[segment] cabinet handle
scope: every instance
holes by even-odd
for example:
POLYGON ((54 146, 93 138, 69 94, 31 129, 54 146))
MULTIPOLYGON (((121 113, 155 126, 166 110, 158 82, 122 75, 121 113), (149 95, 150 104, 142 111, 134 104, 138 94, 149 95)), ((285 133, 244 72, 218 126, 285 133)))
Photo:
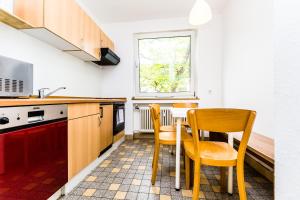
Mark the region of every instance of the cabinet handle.
POLYGON ((103 107, 100 107, 100 118, 103 118, 103 107))
POLYGON ((100 126, 101 126, 102 120, 100 116, 101 115, 98 115, 99 125, 100 126))

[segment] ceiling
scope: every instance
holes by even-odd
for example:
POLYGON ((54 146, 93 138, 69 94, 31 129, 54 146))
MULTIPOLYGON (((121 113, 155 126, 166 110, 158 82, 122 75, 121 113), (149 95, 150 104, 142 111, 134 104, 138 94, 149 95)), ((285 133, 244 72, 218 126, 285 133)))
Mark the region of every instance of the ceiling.
MULTIPOLYGON (((188 17, 189 12, 192 7, 195 0, 76 0, 100 23, 107 23, 124 22, 146 20, 156 19, 173 18, 188 17)), ((224 7, 228 0, 206 0, 211 6, 214 13, 220 12, 224 7)))

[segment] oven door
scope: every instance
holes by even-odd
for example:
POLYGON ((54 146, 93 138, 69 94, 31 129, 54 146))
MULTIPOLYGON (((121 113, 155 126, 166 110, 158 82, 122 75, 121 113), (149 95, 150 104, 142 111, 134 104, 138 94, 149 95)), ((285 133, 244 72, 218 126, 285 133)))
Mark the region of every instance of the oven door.
POLYGON ((50 124, 36 125, 33 127, 29 127, 0 134, 0 199, 46 199, 51 196, 67 182, 68 175, 67 148, 67 120, 62 121, 49 123, 50 124))
POLYGON ((123 104, 114 104, 113 119, 113 134, 115 135, 124 130, 125 126, 125 105, 123 104))

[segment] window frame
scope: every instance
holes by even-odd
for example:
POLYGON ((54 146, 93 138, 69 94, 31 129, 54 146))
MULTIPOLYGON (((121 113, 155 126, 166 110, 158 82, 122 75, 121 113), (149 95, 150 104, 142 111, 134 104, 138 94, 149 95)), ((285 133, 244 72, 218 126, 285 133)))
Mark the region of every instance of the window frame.
POLYGON ((186 30, 182 31, 170 31, 166 32, 144 33, 138 33, 134 35, 134 52, 135 68, 134 72, 135 96, 142 97, 194 97, 195 95, 195 64, 196 60, 195 55, 196 31, 195 30, 186 30), (183 36, 190 36, 191 38, 191 44, 190 75, 190 91, 185 92, 167 93, 154 93, 156 92, 148 93, 140 92, 140 76, 139 49, 139 42, 137 42, 141 39, 151 39, 169 37, 181 37, 183 36))

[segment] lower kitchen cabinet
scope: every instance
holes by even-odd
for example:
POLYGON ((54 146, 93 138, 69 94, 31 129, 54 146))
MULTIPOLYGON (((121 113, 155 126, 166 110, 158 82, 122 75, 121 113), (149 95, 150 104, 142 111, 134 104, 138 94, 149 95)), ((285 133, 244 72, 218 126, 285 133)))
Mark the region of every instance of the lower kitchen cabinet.
POLYGON ((91 162, 98 158, 98 157, 100 154, 101 148, 100 150, 101 141, 100 118, 100 114, 96 114, 98 115, 93 115, 88 117, 88 157, 89 162, 91 162))
POLYGON ((68 178, 69 180, 77 174, 92 162, 99 156, 100 152, 100 144, 101 138, 100 123, 99 104, 76 104, 70 105, 68 111, 69 115, 68 126, 68 178), (76 116, 78 118, 72 118, 72 116, 76 116))
POLYGON ((101 106, 99 112, 99 104, 92 104, 77 104, 69 105, 68 110, 68 176, 69 181, 72 178, 92 162, 97 159, 101 152, 111 145, 113 141, 113 105, 105 105, 101 106))
POLYGON ((88 139, 87 134, 89 117, 83 117, 81 118, 74 119, 68 121, 68 178, 69 180, 73 177, 82 169, 87 166, 89 162, 88 155, 88 139))
POLYGON ((100 150, 103 151, 113 143, 113 105, 101 105, 100 110, 101 123, 100 128, 101 139, 100 140, 100 150))

